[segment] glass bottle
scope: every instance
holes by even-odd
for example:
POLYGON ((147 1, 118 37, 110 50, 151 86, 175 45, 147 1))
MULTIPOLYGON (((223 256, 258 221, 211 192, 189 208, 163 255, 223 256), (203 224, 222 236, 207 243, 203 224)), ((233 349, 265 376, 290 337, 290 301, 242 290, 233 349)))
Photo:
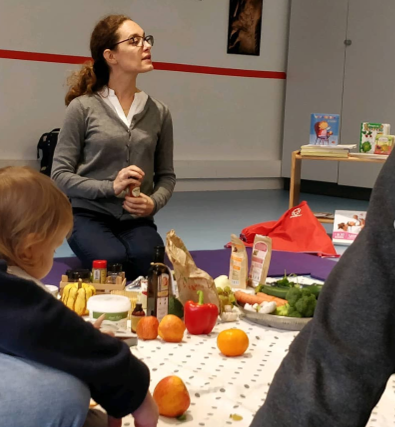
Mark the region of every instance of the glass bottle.
POLYGON ((151 315, 157 317, 159 323, 168 313, 169 293, 170 279, 167 268, 164 263, 164 256, 165 250, 164 246, 156 246, 154 253, 154 259, 149 270, 148 275, 147 304, 147 316, 151 315))
POLYGON ((136 305, 131 315, 131 328, 132 332, 136 333, 137 329, 137 326, 142 317, 146 316, 145 315, 145 313, 142 307, 142 304, 140 303, 136 303, 136 305))

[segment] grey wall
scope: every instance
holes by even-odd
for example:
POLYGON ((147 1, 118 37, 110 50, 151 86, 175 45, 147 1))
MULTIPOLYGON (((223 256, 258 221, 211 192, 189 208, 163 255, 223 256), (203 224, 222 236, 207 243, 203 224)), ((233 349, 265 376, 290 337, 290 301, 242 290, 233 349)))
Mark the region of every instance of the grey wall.
MULTIPOLYGON (((359 140, 359 131, 360 123, 365 121, 390 123, 392 127, 391 133, 395 134, 395 40, 394 33, 395 11, 395 0, 378 0, 374 1, 362 0, 349 0, 349 11, 347 37, 353 44, 347 48, 346 55, 345 77, 342 118, 342 144, 348 144, 359 140)), ((339 163, 339 184, 366 187, 372 187, 382 166, 377 164, 351 165, 347 163, 339 163)))
MULTIPOLYGON (((358 144, 360 123, 364 121, 392 123, 392 133, 395 133, 395 61, 394 56, 395 44, 393 32, 395 17, 395 2, 391 0, 332 0, 329 7, 326 0, 293 0, 291 8, 290 37, 288 60, 288 76, 286 94, 284 129, 282 175, 289 178, 291 152, 308 142, 310 113, 341 113, 341 144, 358 144), (347 48, 344 43, 347 38, 353 43, 347 48)), ((382 165, 372 164, 356 164, 318 161, 309 161, 302 164, 302 179, 334 182, 344 185, 372 187, 382 165)))
MULTIPOLYGON (((282 173, 284 177, 290 177, 291 159, 291 152, 298 149, 304 144, 308 144, 311 113, 340 113, 343 83, 344 57, 344 43, 347 21, 347 0, 332 0, 329 8, 327 0, 293 0, 291 4, 290 37, 288 59, 284 130, 282 173)), ((311 161, 302 163, 302 178, 326 181, 336 182, 338 166, 337 162, 320 162, 311 161)))

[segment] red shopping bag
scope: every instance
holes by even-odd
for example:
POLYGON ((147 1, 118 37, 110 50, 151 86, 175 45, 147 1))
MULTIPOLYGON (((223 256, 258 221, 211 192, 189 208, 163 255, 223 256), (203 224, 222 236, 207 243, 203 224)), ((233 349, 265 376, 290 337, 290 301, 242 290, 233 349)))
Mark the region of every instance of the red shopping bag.
POLYGON ((240 236, 247 246, 252 246, 256 234, 271 237, 273 244, 273 249, 282 251, 312 253, 322 256, 338 256, 331 240, 326 231, 310 209, 306 201, 304 201, 297 206, 290 209, 282 215, 279 220, 252 225, 243 229, 240 236))

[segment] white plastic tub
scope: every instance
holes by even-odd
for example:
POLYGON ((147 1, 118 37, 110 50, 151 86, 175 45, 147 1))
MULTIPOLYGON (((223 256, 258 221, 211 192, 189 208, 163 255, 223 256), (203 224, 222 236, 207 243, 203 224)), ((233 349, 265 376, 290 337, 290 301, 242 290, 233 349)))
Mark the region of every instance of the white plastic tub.
POLYGON ((102 324, 101 328, 104 329, 113 331, 115 333, 119 331, 126 331, 127 327, 127 323, 128 313, 131 308, 131 303, 129 298, 119 295, 106 294, 104 295, 97 295, 90 297, 87 303, 87 308, 89 311, 90 320, 93 322, 99 318, 103 314, 105 314, 105 319, 102 324))

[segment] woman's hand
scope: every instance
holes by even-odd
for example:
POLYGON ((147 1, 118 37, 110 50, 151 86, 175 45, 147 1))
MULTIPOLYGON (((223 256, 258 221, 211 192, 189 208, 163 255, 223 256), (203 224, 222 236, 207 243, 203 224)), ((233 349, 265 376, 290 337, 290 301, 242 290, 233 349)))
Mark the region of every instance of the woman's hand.
POLYGON ((159 416, 159 411, 157 405, 152 396, 149 390, 143 402, 137 410, 132 413, 134 420, 135 427, 156 427, 158 422, 159 416))
POLYGON ((119 171, 117 176, 113 183, 113 189, 114 187, 115 196, 119 194, 132 184, 133 185, 139 187, 145 174, 139 167, 133 165, 119 171))
POLYGON ((144 217, 149 216, 153 212, 155 205, 153 200, 148 196, 142 193, 141 192, 139 197, 134 197, 126 196, 123 204, 123 208, 128 212, 132 214, 137 216, 144 217))
MULTIPOLYGON (((105 314, 102 314, 93 324, 94 328, 95 328, 100 330, 102 323, 105 319, 105 314)), ((115 335, 112 331, 108 330, 103 330, 102 333, 109 335, 113 337, 115 337, 115 335)))

